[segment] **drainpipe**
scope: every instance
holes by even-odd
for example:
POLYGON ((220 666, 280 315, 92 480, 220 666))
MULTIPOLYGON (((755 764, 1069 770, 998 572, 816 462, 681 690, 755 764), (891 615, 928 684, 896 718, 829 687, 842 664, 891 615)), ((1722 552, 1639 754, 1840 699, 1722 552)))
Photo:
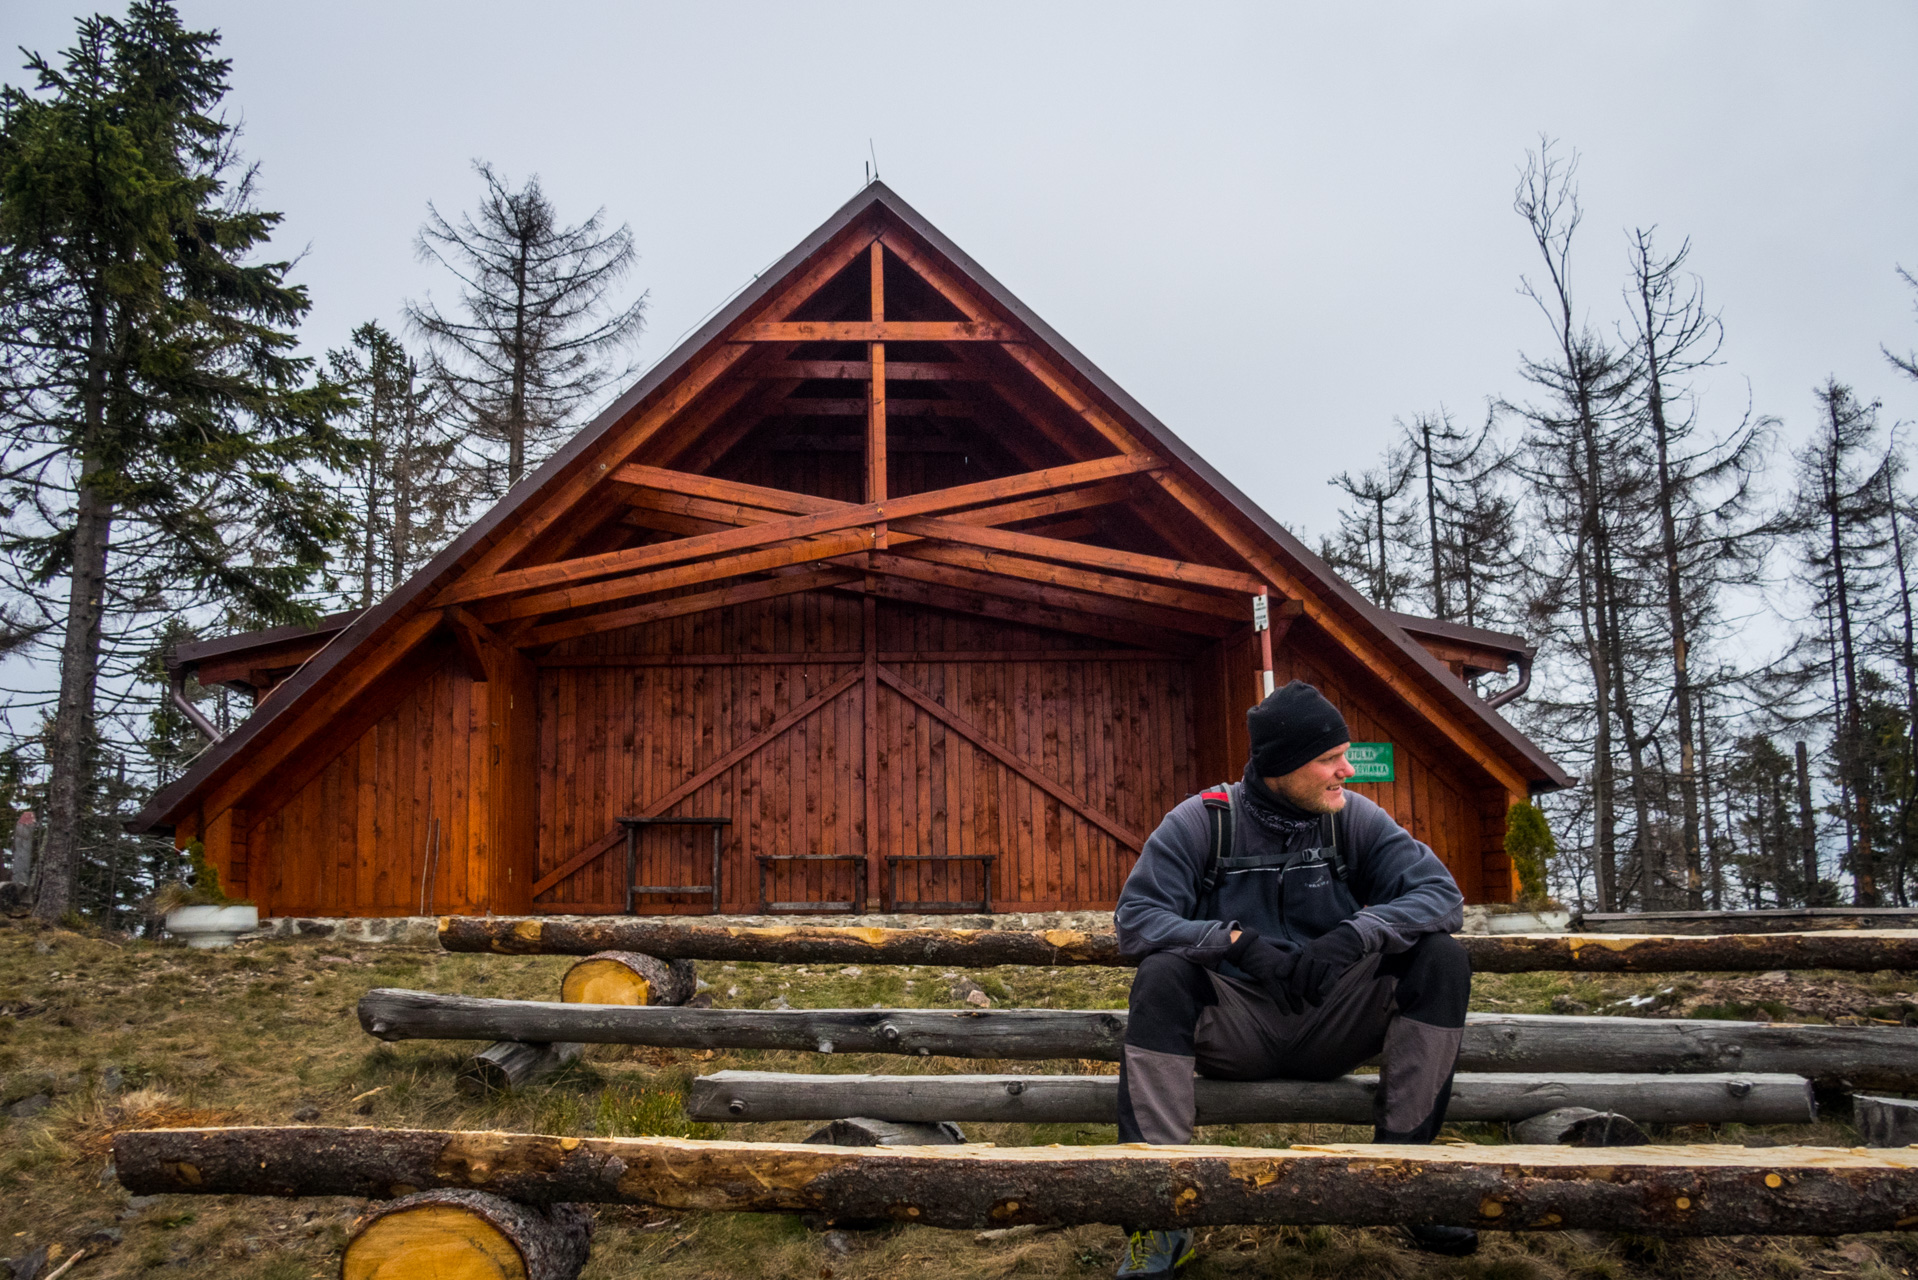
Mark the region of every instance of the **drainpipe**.
POLYGON ((219 744, 225 737, 185 694, 186 669, 182 666, 173 670, 170 683, 171 701, 212 744, 219 744))
POLYGON ((1490 709, 1497 709, 1517 699, 1525 694, 1529 687, 1532 672, 1533 658, 1530 653, 1519 652, 1512 655, 1518 662, 1519 672, 1515 683, 1487 699, 1487 704, 1490 709))

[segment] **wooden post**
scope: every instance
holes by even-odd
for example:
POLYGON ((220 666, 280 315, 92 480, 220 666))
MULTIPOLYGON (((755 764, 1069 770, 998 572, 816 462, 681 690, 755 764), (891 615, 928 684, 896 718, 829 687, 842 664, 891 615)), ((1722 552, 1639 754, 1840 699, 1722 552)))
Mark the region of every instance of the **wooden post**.
POLYGON ((878 657, 875 598, 869 594, 863 598, 863 630, 864 642, 862 724, 864 768, 862 783, 865 819, 864 837, 866 906, 869 911, 882 901, 883 848, 880 839, 880 795, 878 657))
POLYGON ((487 810, 478 848, 472 856, 472 893, 478 901, 499 903, 507 911, 523 912, 531 910, 536 869, 537 671, 529 659, 465 609, 451 608, 445 612, 463 653, 477 660, 486 679, 476 685, 475 694, 484 693, 487 733, 485 751, 487 810))
POLYGON ((354 1224, 341 1264, 341 1280, 396 1280, 401 1276, 462 1277, 520 1277, 524 1280, 575 1280, 588 1259, 594 1223, 591 1214, 569 1203, 544 1209, 517 1203, 483 1191, 451 1189, 420 1192, 373 1207, 354 1224))
POLYGON ((1254 630, 1260 635, 1262 664, 1262 684, 1257 701, 1261 701, 1273 693, 1275 688, 1274 661, 1269 609, 1269 594, 1260 594, 1252 597, 1254 630))
MULTIPOLYGON (((869 400, 867 454, 867 502, 884 503, 888 495, 885 342, 869 342, 869 400)), ((876 239, 870 247, 870 300, 872 321, 876 324, 884 321, 883 247, 876 239)), ((874 524, 874 548, 886 548, 886 521, 880 520, 874 524)))

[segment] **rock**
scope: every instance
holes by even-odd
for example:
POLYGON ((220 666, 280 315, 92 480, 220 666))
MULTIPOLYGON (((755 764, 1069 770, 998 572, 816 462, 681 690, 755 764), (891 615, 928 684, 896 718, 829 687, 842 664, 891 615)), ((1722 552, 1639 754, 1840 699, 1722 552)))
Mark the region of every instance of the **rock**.
POLYGON ((104 1187, 114 1185, 117 1181, 117 1171, 114 1163, 110 1158, 97 1177, 97 1186, 104 1187))
POLYGON ((318 1121, 322 1115, 319 1107, 311 1103, 306 1103, 295 1110, 290 1118, 299 1123, 312 1123, 318 1121))
POLYGON ((109 1064, 101 1072, 98 1083, 99 1091, 109 1095, 116 1095, 124 1091, 124 1078, 121 1068, 116 1064, 109 1064))
POLYGON ((48 1110, 52 1102, 48 1094, 40 1092, 21 1099, 7 1108, 8 1114, 15 1119, 37 1116, 48 1110))
POLYGON ((1552 1013, 1561 1015, 1585 1015, 1590 1013, 1590 1006, 1568 994, 1561 993, 1552 997, 1551 1004, 1552 1013))
POLYGON ((950 990, 952 1000, 970 1003, 972 994, 984 994, 982 988, 969 977, 961 977, 952 983, 950 990))
POLYGON ((96 1228, 84 1237, 84 1243, 90 1252, 114 1247, 120 1244, 125 1236, 120 1228, 107 1226, 96 1228))
POLYGON ((11 1260, 10 1264, 13 1280, 40 1280, 47 1267, 50 1246, 44 1245, 37 1249, 18 1256, 11 1260))
POLYGON ((841 1257, 849 1256, 854 1250, 854 1244, 851 1235, 843 1230, 832 1230, 825 1233, 822 1239, 822 1244, 829 1253, 841 1257))
POLYGON ((701 992, 688 1001, 684 1007, 705 1009, 713 1006, 713 998, 710 992, 701 992))
POLYGON ((127 1208, 137 1213, 153 1207, 161 1203, 163 1197, 159 1195, 137 1195, 129 1198, 127 1202, 127 1208))
POLYGON ((863 970, 857 966, 847 966, 839 971, 841 976, 854 977, 862 976, 863 970))
POLYGON ((1789 981, 1790 977, 1788 971, 1769 971, 1762 974, 1758 977, 1757 981, 1768 983, 1781 983, 1789 981))
POLYGON ((976 989, 965 996, 965 1003, 978 1008, 989 1008, 993 1006, 993 1001, 984 991, 976 989))
POLYGON ((15 916, 26 914, 31 906, 24 887, 13 880, 0 881, 0 914, 15 916))

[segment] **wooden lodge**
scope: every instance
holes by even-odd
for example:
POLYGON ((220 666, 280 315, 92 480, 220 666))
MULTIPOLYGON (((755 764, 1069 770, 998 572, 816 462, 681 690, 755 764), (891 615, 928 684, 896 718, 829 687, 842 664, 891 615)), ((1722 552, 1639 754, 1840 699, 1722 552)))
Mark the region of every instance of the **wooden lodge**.
POLYGON ((370 610, 289 628, 183 646, 171 658, 177 677, 248 690, 257 709, 148 806, 133 825, 201 842, 230 887, 272 916, 651 912, 980 908, 1019 911, 1107 908, 1162 811, 1206 784, 1238 775, 1247 752, 1243 713, 1272 679, 1307 678, 1339 703, 1358 740, 1393 744, 1394 778, 1366 789, 1443 857, 1471 901, 1506 901, 1514 889, 1502 842, 1507 806, 1569 779, 1465 681, 1519 665, 1508 690, 1529 677, 1530 650, 1516 637, 1386 613, 1372 606, 892 192, 872 183, 403 586, 370 610))

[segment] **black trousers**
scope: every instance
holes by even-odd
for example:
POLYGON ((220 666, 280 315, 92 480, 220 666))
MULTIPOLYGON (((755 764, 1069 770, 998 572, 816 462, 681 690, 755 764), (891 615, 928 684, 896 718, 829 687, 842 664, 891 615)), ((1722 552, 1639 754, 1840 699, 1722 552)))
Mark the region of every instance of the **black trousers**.
POLYGON ((1196 1119, 1194 1078, 1331 1080, 1383 1053, 1380 1087, 1375 1102, 1375 1142, 1430 1142, 1443 1122, 1469 998, 1470 964, 1463 947, 1448 934, 1433 933, 1402 953, 1368 955, 1345 973, 1320 1005, 1288 1015, 1259 988, 1162 951, 1145 958, 1134 980, 1120 1076, 1119 1141, 1170 1144, 1190 1143, 1196 1119))

